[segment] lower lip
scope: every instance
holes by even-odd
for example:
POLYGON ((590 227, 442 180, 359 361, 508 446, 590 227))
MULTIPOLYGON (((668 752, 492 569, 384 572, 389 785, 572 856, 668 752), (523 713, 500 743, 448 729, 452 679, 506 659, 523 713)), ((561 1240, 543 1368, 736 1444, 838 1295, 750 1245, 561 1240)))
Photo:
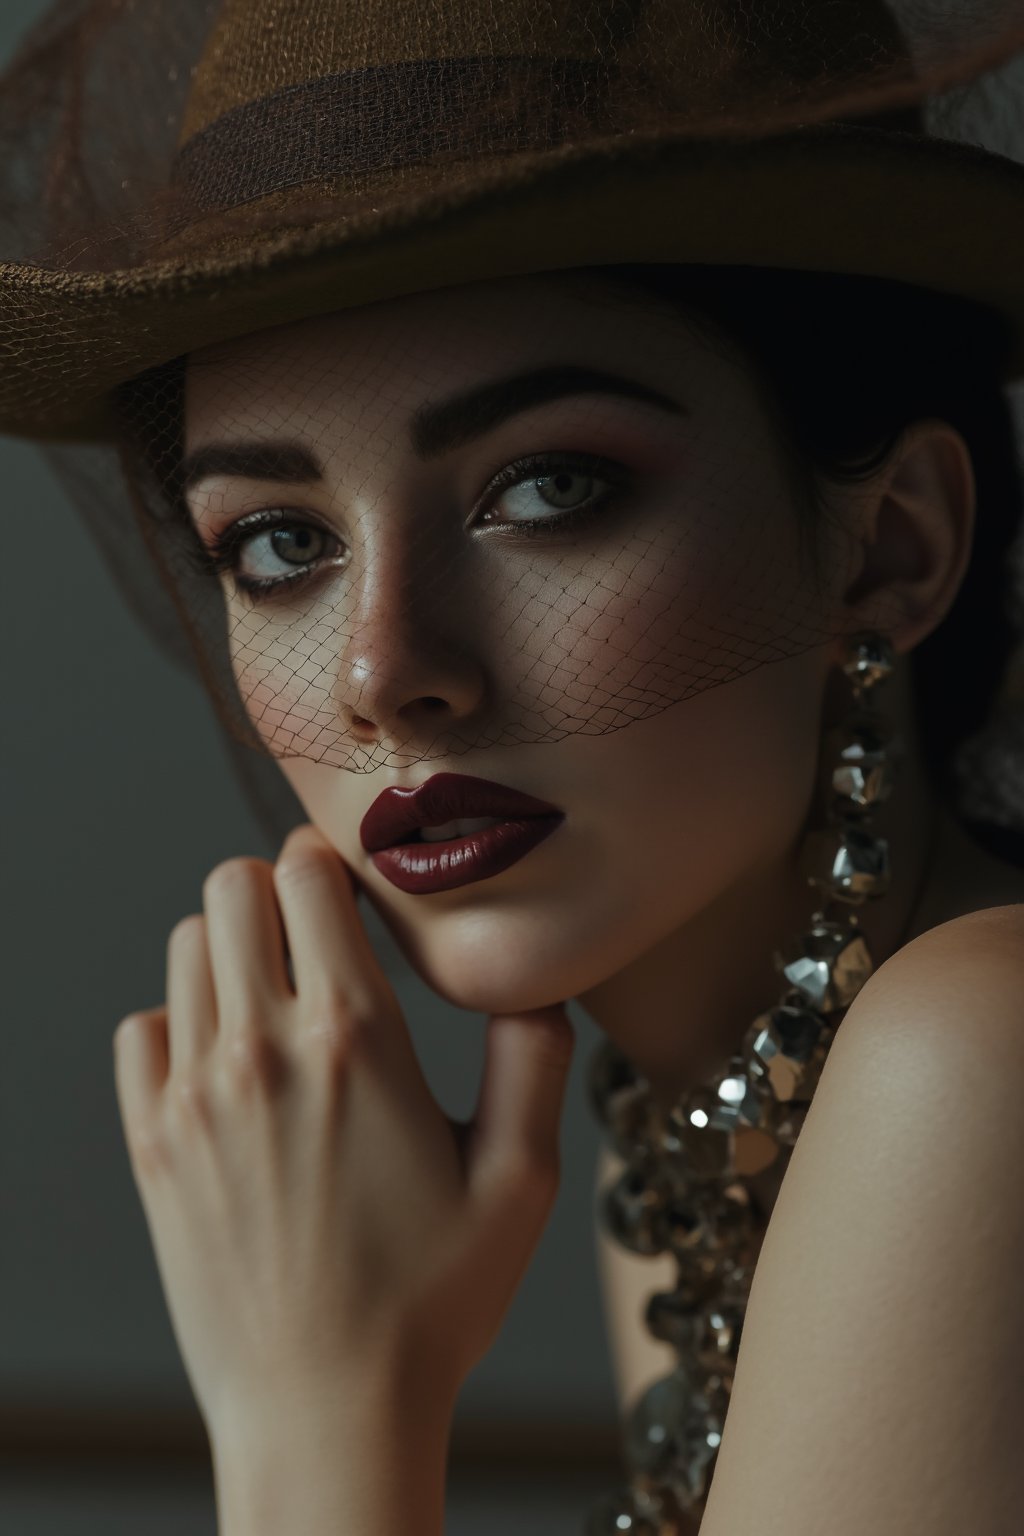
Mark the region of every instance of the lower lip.
POLYGON ((402 844, 374 853, 371 857, 375 868, 395 886, 408 893, 420 894, 451 889, 486 879, 503 871, 518 861, 554 831, 565 818, 561 814, 500 821, 491 827, 453 840, 435 843, 423 842, 402 844))

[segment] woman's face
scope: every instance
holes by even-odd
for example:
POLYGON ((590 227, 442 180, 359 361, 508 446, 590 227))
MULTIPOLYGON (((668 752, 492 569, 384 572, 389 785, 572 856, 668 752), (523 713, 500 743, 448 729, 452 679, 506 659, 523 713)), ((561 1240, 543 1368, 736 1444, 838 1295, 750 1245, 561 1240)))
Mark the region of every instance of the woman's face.
POLYGON ((247 708, 309 816, 348 863, 425 983, 457 1005, 490 1013, 532 1008, 586 993, 742 882, 757 879, 790 849, 807 816, 817 763, 823 686, 833 657, 821 597, 801 562, 793 495, 779 447, 746 368, 673 315, 626 301, 601 302, 563 278, 523 277, 447 289, 289 325, 192 353, 186 383, 186 455, 223 445, 290 445, 317 460, 308 474, 297 457, 288 479, 210 455, 188 492, 189 509, 204 542, 253 510, 287 508, 298 545, 253 532, 240 554, 239 574, 265 578, 311 569, 303 584, 250 598, 224 573, 236 677, 247 708), (560 807, 564 822, 516 865, 484 880, 421 896, 400 891, 378 872, 359 842, 362 817, 384 787, 414 787, 441 771, 493 779, 560 807), (473 418, 436 407, 512 376, 568 368, 617 376, 643 388, 594 391, 570 380, 567 391, 540 400, 527 389, 473 418), (538 454, 585 457, 580 464, 527 467, 484 495, 503 467, 538 454), (515 530, 527 518, 541 523, 528 537, 515 530))

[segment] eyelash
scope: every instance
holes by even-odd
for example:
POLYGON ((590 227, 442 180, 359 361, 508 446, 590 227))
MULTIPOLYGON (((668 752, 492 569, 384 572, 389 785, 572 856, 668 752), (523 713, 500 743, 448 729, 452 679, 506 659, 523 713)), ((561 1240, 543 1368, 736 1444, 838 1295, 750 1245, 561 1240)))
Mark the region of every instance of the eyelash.
MULTIPOLYGON (((488 509, 499 493, 531 479, 552 476, 563 469, 578 473, 605 472, 599 477, 609 482, 612 488, 599 498, 548 517, 495 525, 511 531, 514 538, 543 536, 550 531, 563 532, 578 525, 606 508, 633 477, 624 466, 601 456, 586 454, 541 454, 517 460, 507 465, 491 480, 477 508, 488 509)), ((297 569, 294 575, 258 578, 240 576, 237 571, 241 549, 250 536, 272 528, 309 529, 334 539, 316 524, 297 517, 284 508, 259 509, 239 519, 211 539, 203 563, 217 573, 227 571, 233 574, 236 587, 256 600, 273 590, 288 588, 312 579, 318 572, 314 569, 297 569)))

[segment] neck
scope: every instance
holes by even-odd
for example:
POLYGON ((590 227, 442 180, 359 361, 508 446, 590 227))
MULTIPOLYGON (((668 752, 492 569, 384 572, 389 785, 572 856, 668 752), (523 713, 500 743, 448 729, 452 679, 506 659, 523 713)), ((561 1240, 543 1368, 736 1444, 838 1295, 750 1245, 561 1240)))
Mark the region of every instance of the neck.
MULTIPOLYGON (((725 1068, 754 1018, 776 1003, 785 985, 772 960, 776 949, 788 948, 805 928, 822 895, 799 872, 797 864, 807 822, 777 863, 744 878, 641 956, 578 998, 581 1004, 649 1082, 655 1098, 666 1107, 676 1102, 685 1089, 708 1080, 725 1068)), ((890 683, 884 714, 893 721, 905 749, 892 794, 873 818, 873 828, 889 841, 892 878, 887 896, 854 908, 876 968, 912 934, 922 906, 937 821, 937 804, 924 776, 918 742, 912 730, 908 668, 898 666, 890 683)))

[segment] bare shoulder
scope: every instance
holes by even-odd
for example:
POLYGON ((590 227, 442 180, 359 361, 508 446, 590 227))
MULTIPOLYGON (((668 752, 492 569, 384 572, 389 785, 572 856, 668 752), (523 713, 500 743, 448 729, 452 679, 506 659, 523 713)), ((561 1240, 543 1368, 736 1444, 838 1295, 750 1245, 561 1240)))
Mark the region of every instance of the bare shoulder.
POLYGON ((936 943, 962 946, 969 949, 979 942, 1004 943, 1019 949, 1024 940, 1024 896, 1019 900, 1002 904, 981 907, 960 914, 927 929, 899 951, 897 955, 905 955, 920 947, 936 943))
POLYGON ((1024 902, 972 910, 926 930, 891 956, 874 973, 844 1017, 830 1055, 837 1063, 850 1061, 850 1052, 878 1047, 879 1038, 927 1039, 934 1051, 943 1041, 995 1045, 997 1036, 1024 1050, 1024 902))
POLYGON ((1024 1331, 1018 1298, 1024 1257, 1024 1204, 1016 1195, 1024 1148, 1019 1086, 1024 1072, 1024 905, 968 913, 921 935, 878 969, 844 1018, 780 1189, 753 1279, 730 1407, 702 1535, 811 1536, 827 1528, 831 1536, 900 1536, 915 1530, 934 1536, 1005 1536, 1024 1527, 1024 1473, 1018 1429, 1024 1417, 1024 1331))

